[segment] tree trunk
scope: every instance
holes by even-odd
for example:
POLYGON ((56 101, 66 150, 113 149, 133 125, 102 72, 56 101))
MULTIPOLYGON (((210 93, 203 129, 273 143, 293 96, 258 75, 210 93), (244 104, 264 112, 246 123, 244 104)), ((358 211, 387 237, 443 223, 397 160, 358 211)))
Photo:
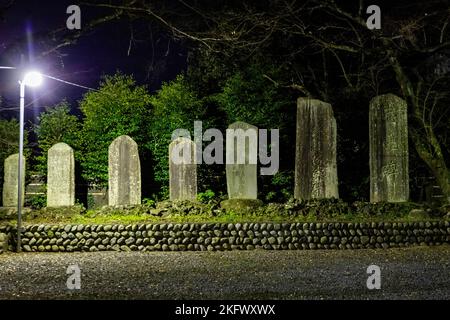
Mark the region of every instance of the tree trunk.
POLYGON ((449 169, 446 165, 440 144, 435 135, 433 129, 430 125, 426 125, 423 121, 419 105, 419 98, 414 89, 410 80, 404 72, 399 62, 391 50, 387 50, 390 56, 390 61, 396 75, 397 80, 412 112, 412 118, 415 120, 414 123, 422 127, 419 134, 411 125, 409 130, 411 139, 420 158, 423 160, 435 177, 437 182, 443 193, 446 203, 450 203, 450 173, 449 169))
POLYGON ((427 134, 427 137, 423 137, 415 132, 412 132, 411 136, 416 150, 419 156, 427 165, 435 177, 437 182, 441 189, 447 203, 450 203, 450 174, 449 170, 446 165, 445 161, 441 152, 441 148, 436 138, 432 132, 432 137, 429 137, 430 133, 427 134), (426 138, 429 138, 428 145, 427 145, 422 141, 426 138), (430 145, 431 145, 433 151, 434 152, 430 151, 430 145))

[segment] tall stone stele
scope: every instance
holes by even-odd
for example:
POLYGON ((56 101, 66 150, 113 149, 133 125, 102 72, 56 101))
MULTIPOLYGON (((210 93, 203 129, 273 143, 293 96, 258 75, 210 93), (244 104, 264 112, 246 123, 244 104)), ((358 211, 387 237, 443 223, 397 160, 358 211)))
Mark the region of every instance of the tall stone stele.
MULTIPOLYGON (((19 154, 13 154, 6 158, 4 162, 4 176, 3 193, 2 198, 4 207, 10 207, 17 208, 18 204, 18 180, 19 154)), ((23 157, 22 165, 23 167, 23 174, 21 178, 22 191, 21 202, 21 206, 25 205, 24 204, 25 188, 25 184, 26 162, 25 157, 23 157)))
POLYGON ((73 149, 65 143, 57 143, 48 150, 47 185, 47 207, 56 207, 73 206, 75 203, 75 166, 73 149))
POLYGON ((401 202, 408 201, 409 197, 408 138, 407 111, 407 105, 404 100, 392 94, 384 94, 371 99, 369 112, 370 166, 370 202, 401 202))
POLYGON ((226 139, 226 172, 227 188, 229 199, 257 199, 257 161, 258 139, 258 127, 239 121, 230 125, 227 130, 226 139))
POLYGON ((140 162, 137 143, 130 137, 123 134, 114 140, 109 147, 109 188, 108 193, 110 206, 118 206, 137 205, 141 204, 141 173, 140 162))
POLYGON ((195 201, 197 197, 197 169, 195 153, 196 151, 196 144, 188 138, 181 137, 172 141, 169 146, 169 180, 170 200, 174 201, 177 200, 190 200, 195 201))
POLYGON ((337 134, 336 123, 331 105, 319 100, 307 98, 298 98, 297 103, 296 136, 295 175, 294 198, 299 199, 339 198, 336 158, 336 144, 337 134))

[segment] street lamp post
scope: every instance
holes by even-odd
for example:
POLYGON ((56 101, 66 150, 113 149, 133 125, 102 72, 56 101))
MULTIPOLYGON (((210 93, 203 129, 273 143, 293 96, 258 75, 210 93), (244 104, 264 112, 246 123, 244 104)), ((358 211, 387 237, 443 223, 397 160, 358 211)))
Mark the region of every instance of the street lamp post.
POLYGON ((25 74, 23 79, 19 81, 20 87, 20 110, 19 123, 20 129, 19 136, 19 149, 18 172, 18 202, 17 206, 18 210, 17 231, 17 252, 21 252, 21 239, 22 217, 22 184, 21 182, 24 176, 23 159, 24 118, 24 110, 25 90, 25 86, 34 87, 39 86, 42 81, 42 75, 35 71, 25 74))
MULTIPOLYGON (((24 129, 25 87, 35 87, 39 86, 42 82, 44 77, 64 83, 70 85, 93 91, 98 91, 92 88, 71 82, 48 75, 42 74, 36 71, 32 71, 25 74, 22 80, 19 81, 20 87, 20 115, 19 124, 20 128, 19 139, 19 147, 18 180, 18 196, 17 198, 18 202, 17 207, 18 211, 17 230, 17 252, 21 252, 21 239, 22 217, 22 203, 23 199, 22 194, 23 191, 21 182, 24 177, 23 158, 23 145, 24 129)), ((13 70, 17 69, 16 67, 0 66, 0 69, 9 69, 13 70)))

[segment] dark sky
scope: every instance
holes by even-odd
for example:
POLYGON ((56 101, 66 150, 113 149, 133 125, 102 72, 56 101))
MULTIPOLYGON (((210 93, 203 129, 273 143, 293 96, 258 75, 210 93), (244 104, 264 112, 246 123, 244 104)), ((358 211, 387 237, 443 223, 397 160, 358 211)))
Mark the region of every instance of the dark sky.
MULTIPOLYGON (((57 54, 53 54, 40 58, 41 53, 48 47, 48 42, 43 42, 44 36, 52 31, 66 26, 66 21, 69 16, 65 11, 70 4, 77 4, 81 7, 82 26, 90 20, 106 13, 95 8, 84 6, 72 0, 44 1, 0 0, 0 7, 13 1, 12 6, 5 11, 0 21, 0 65, 17 67, 24 65, 50 75, 86 86, 96 88, 103 74, 114 74, 117 69, 128 74, 133 74, 138 83, 148 85, 150 92, 158 89, 163 81, 171 80, 186 67, 186 51, 182 46, 160 31, 150 28, 147 23, 135 21, 132 28, 130 22, 125 20, 108 23, 85 35, 75 44, 60 49, 57 54), (129 53, 131 31, 133 29, 134 40, 129 53)), ((26 119, 33 122, 43 107, 55 104, 65 98, 76 108, 76 102, 87 91, 51 80, 46 80, 41 87, 26 91, 26 103, 35 102, 26 109, 26 119)), ((7 118, 15 115, 16 111, 9 111, 18 105, 19 91, 18 81, 20 76, 16 71, 0 70, 0 92, 3 102, 0 106, 0 117, 7 118)))

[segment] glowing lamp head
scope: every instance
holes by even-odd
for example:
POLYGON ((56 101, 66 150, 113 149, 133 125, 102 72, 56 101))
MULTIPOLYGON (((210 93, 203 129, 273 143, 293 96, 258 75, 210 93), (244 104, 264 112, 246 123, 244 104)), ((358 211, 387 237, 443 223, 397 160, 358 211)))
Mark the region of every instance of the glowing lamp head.
POLYGON ((42 74, 36 71, 32 71, 27 73, 26 73, 23 80, 24 85, 31 87, 36 87, 40 85, 42 83, 43 79, 42 74))

